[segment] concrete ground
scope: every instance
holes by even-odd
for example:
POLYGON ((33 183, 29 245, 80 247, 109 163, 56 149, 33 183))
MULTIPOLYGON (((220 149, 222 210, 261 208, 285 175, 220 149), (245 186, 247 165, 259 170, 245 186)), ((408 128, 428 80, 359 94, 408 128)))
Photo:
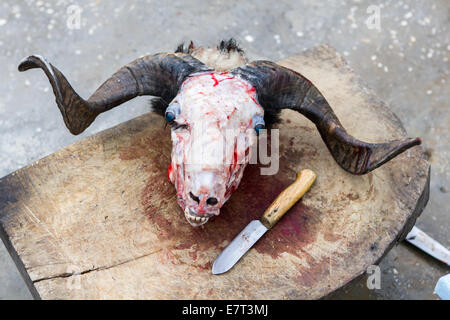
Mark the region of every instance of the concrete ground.
MULTIPOLYGON (((198 45, 214 44, 223 39, 234 37, 252 58, 266 58, 275 61, 322 43, 327 43, 336 48, 348 61, 351 66, 393 110, 403 122, 410 136, 421 136, 432 163, 431 194, 429 203, 416 225, 446 246, 450 247, 449 191, 450 187, 449 148, 450 109, 449 62, 450 51, 449 36, 449 19, 450 5, 447 0, 377 1, 284 1, 209 1, 193 0, 187 1, 53 0, 3 0, 0 6, 0 176, 6 175, 71 143, 148 111, 147 99, 140 98, 100 116, 94 124, 80 136, 72 136, 65 128, 48 82, 42 72, 17 73, 18 62, 27 55, 38 53, 46 57, 66 74, 81 95, 85 98, 119 67, 144 54, 172 50, 182 41, 194 40, 198 45), (380 14, 379 25, 372 15, 377 10, 380 14), (82 9, 79 22, 76 11, 82 9)), ((381 263, 381 290, 368 290, 365 277, 336 292, 332 299, 438 299, 432 291, 439 277, 450 272, 449 268, 435 261, 408 244, 401 244, 393 249, 381 263)), ((31 299, 30 295, 4 247, 0 243, 0 299, 31 299)))

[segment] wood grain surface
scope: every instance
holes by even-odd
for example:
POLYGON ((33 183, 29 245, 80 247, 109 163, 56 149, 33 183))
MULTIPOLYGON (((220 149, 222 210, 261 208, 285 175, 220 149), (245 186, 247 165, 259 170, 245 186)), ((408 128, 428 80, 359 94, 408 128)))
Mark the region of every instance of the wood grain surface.
MULTIPOLYGON (((200 228, 190 227, 176 201, 174 188, 167 177, 171 146, 169 130, 160 116, 149 113, 75 143, 0 180, 0 234, 24 278, 36 298, 59 299, 318 299, 365 273, 368 266, 378 262, 410 229, 428 201, 430 165, 421 147, 414 147, 383 166, 364 176, 356 176, 346 173, 334 161, 313 124, 296 112, 283 111, 280 125, 280 169, 276 175, 262 176, 258 165, 250 165, 246 170, 240 186, 223 208, 221 214, 200 228), (267 233, 230 272, 217 276, 211 274, 212 262, 225 246, 252 220, 259 217, 282 190, 295 180, 296 172, 307 167, 318 173, 313 187, 272 230, 267 233)), ((284 60, 280 64, 298 71, 313 81, 327 99, 348 132, 357 138, 370 142, 379 142, 404 137, 406 133, 397 117, 361 81, 334 50, 326 46, 320 46, 284 60)))

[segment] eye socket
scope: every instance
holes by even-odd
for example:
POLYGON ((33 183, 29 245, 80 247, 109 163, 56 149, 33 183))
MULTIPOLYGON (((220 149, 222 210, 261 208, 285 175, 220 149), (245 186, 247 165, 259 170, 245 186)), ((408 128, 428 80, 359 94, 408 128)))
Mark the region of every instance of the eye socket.
POLYGON ((252 120, 253 120, 254 128, 256 132, 256 133, 258 136, 263 128, 264 130, 265 124, 263 116, 257 115, 258 116, 254 116, 252 120))
POLYGON ((165 114, 165 120, 170 123, 174 121, 175 117, 175 116, 172 112, 168 111, 165 114))
POLYGON ((180 109, 180 105, 178 103, 174 103, 170 105, 169 105, 166 110, 165 113, 165 119, 168 123, 172 123, 175 119, 177 115, 179 115, 181 111, 180 109))
POLYGON ((180 124, 175 121, 172 121, 171 128, 172 126, 172 130, 183 129, 187 129, 188 127, 188 125, 186 124, 180 124))
POLYGON ((255 130, 257 135, 259 135, 262 129, 264 129, 264 125, 263 124, 259 124, 255 126, 255 130))

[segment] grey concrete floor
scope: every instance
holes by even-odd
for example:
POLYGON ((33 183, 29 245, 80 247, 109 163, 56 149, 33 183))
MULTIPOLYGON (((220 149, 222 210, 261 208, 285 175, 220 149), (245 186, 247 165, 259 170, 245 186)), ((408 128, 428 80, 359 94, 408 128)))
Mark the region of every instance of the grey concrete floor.
MULTIPOLYGON (((336 48, 349 62, 351 66, 393 110, 403 122, 410 136, 421 136, 432 163, 431 195, 429 204, 417 222, 419 227, 446 246, 450 247, 449 185, 450 180, 449 159, 450 98, 449 75, 449 21, 450 4, 448 0, 376 1, 289 1, 285 0, 269 1, 193 1, 47 0, 1 0, 0 8, 0 176, 6 175, 71 143, 148 111, 146 98, 136 99, 99 117, 93 125, 80 136, 72 136, 65 128, 48 82, 42 72, 17 73, 18 62, 27 55, 38 53, 46 57, 66 74, 80 94, 86 97, 119 67, 144 54, 172 50, 182 41, 194 40, 197 45, 209 45, 230 37, 235 37, 251 58, 266 58, 275 61, 322 43, 327 43, 336 48), (372 13, 370 5, 377 5, 380 13, 379 28, 372 28, 365 23, 372 13), (67 13, 72 4, 82 9, 80 28, 75 30, 77 20, 67 13)), ((393 249, 381 263, 381 290, 367 290, 365 277, 336 292, 332 299, 438 299, 432 292, 436 281, 450 270, 407 244, 401 244, 393 249)), ((27 299, 31 297, 4 247, 0 243, 0 299, 27 299)))

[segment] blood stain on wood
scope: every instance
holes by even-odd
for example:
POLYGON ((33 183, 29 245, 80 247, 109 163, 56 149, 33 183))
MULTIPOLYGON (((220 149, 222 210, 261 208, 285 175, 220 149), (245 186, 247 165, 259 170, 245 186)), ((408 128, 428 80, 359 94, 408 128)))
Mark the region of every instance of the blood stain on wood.
MULTIPOLYGON (((151 137, 140 137, 131 142, 128 148, 121 150, 120 159, 125 160, 142 159, 145 168, 149 168, 145 163, 153 162, 151 174, 141 195, 141 201, 145 214, 149 218, 161 240, 166 242, 175 250, 188 250, 190 259, 195 263, 198 259, 198 253, 210 250, 221 250, 230 241, 252 220, 259 219, 264 211, 278 195, 288 184, 280 181, 290 180, 285 177, 291 173, 284 164, 276 175, 268 176, 260 175, 260 165, 251 165, 247 167, 240 185, 237 190, 223 207, 219 216, 211 218, 209 222, 202 227, 194 228, 187 222, 181 209, 176 203, 174 186, 167 181, 166 170, 169 160, 159 154, 155 153, 155 140, 151 137), (175 208, 170 214, 166 214, 168 205, 175 208)), ((320 213, 313 209, 306 206, 300 201, 290 211, 271 231, 264 236, 264 240, 257 243, 254 247, 260 254, 267 254, 276 260, 283 252, 298 256, 302 255, 301 248, 314 241, 316 237, 316 231, 313 227, 313 222, 320 213)), ((199 267, 209 268, 211 265, 199 264, 199 267)))

